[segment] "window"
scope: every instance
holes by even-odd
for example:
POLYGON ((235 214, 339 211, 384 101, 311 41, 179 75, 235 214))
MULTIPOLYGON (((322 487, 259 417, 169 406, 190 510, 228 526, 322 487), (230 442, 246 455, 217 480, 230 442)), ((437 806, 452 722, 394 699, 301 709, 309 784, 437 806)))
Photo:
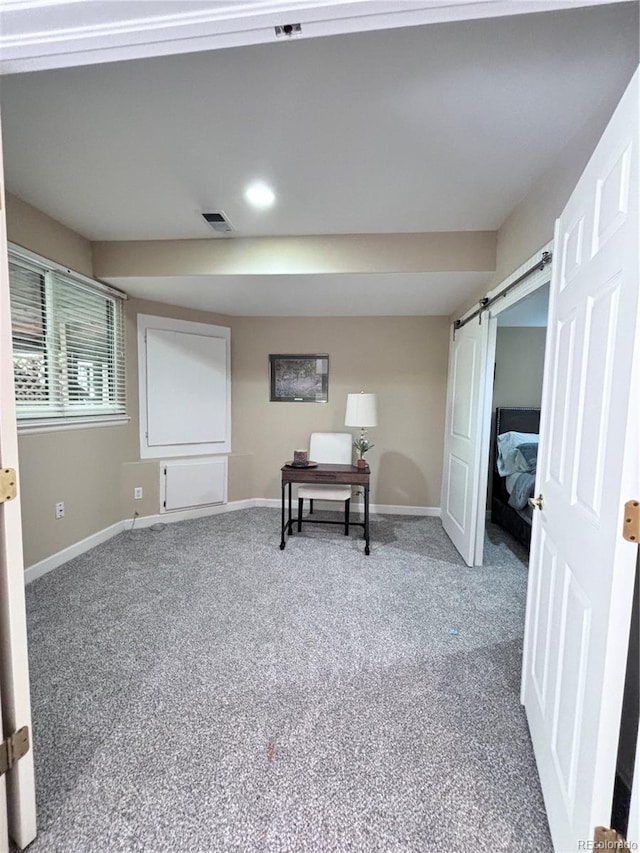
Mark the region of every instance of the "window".
POLYGON ((9 262, 14 374, 17 417, 20 423, 30 422, 35 425, 50 421, 57 423, 82 419, 98 421, 125 416, 125 399, 122 296, 109 287, 73 274, 34 256, 9 250, 9 262))

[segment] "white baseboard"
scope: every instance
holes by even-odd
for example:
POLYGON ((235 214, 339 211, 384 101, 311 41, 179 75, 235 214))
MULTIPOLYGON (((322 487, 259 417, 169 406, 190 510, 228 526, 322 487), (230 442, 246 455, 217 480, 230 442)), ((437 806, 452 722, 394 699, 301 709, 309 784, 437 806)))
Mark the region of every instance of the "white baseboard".
MULTIPOLYGON (((47 573, 126 530, 146 528, 158 523, 166 524, 256 507, 280 508, 281 504, 280 499, 256 498, 236 501, 221 505, 208 506, 170 512, 120 521, 81 540, 25 569, 24 576, 26 585, 47 573)), ((372 504, 369 509, 371 514, 411 515, 441 517, 440 507, 424 507, 372 504)), ((335 509, 335 502, 316 502, 319 509, 335 509)), ((362 509, 362 504, 352 504, 353 510, 362 509)))
POLYGON ((432 517, 441 517, 441 507, 400 506, 402 505, 388 505, 372 504, 369 511, 374 514, 406 515, 432 517))
POLYGON ((165 524, 210 516, 253 507, 256 505, 254 499, 247 499, 223 504, 172 511, 168 511, 154 515, 138 517, 134 519, 128 518, 123 522, 125 530, 146 528, 158 523, 165 524))
POLYGON ((33 581, 72 559, 101 544, 124 530, 124 522, 120 521, 83 539, 36 563, 25 569, 24 575, 25 579, 25 584, 33 581))

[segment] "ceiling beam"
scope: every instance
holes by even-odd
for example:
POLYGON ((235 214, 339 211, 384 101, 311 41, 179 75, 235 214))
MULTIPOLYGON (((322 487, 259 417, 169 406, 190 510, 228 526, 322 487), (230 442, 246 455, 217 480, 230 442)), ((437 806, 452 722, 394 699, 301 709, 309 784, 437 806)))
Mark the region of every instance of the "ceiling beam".
POLYGON ((92 244, 94 275, 98 278, 152 277, 214 275, 281 275, 439 272, 494 272, 496 263, 496 231, 464 231, 399 234, 375 234, 242 238, 222 238, 159 241, 96 242, 92 244))

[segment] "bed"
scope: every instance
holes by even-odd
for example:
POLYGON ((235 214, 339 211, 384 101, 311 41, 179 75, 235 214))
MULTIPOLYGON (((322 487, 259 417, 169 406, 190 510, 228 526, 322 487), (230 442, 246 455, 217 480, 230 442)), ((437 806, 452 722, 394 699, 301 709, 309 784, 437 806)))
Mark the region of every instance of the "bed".
POLYGON ((531 538, 531 509, 527 503, 528 497, 532 495, 537 457, 537 437, 539 432, 540 408, 501 407, 496 409, 491 445, 492 496, 491 503, 491 520, 513 535, 520 543, 529 549, 531 538))

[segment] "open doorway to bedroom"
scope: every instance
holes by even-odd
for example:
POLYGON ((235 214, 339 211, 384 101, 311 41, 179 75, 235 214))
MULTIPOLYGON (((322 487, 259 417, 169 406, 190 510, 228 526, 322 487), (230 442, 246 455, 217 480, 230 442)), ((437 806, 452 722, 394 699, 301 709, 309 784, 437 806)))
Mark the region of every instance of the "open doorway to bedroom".
POLYGON ((495 319, 495 355, 493 367, 493 392, 491 404, 491 424, 488 460, 487 495, 483 562, 489 562, 493 549, 506 546, 526 565, 528 561, 531 533, 532 508, 527 503, 533 494, 536 466, 550 286, 547 282, 498 314, 495 319))

